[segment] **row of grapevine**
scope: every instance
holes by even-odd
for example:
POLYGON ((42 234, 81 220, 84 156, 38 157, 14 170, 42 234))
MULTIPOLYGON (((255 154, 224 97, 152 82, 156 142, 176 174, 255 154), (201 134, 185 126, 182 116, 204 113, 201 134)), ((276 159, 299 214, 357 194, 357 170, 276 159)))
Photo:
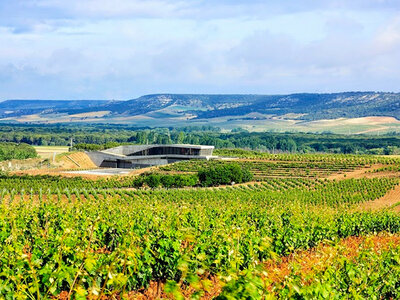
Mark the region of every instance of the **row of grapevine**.
POLYGON ((300 251, 291 257, 287 258, 288 262, 282 262, 270 260, 264 268, 257 268, 234 273, 226 282, 220 298, 247 299, 263 299, 267 298, 280 299, 400 299, 400 264, 399 260, 400 254, 400 235, 380 234, 378 235, 368 235, 364 237, 353 237, 344 239, 338 242, 320 245, 311 251, 300 251))
POLYGON ((216 149, 214 153, 216 155, 229 157, 233 157, 253 159, 261 159, 273 161, 287 161, 310 162, 333 162, 341 164, 351 163, 357 165, 367 165, 380 163, 383 164, 390 164, 399 163, 399 158, 395 157, 387 156, 365 155, 343 154, 292 154, 286 153, 274 154, 248 150, 238 149, 216 149))
POLYGON ((98 189, 132 187, 132 177, 120 177, 97 180, 96 181, 84 179, 80 177, 67 178, 59 176, 44 175, 38 176, 25 175, 21 176, 15 175, 0 175, 0 189, 20 189, 30 190, 33 189, 36 193, 41 189, 59 189, 61 190, 67 188, 89 189, 93 188, 98 189))
POLYGON ((379 197, 398 184, 397 180, 380 178, 336 181, 297 179, 274 179, 253 185, 213 188, 202 188, 138 190, 91 188, 53 188, 44 186, 22 190, 15 186, 11 189, 3 189, 1 194, 0 215, 0 269, 0 295, 12 298, 27 298, 56 297, 63 292, 71 293, 78 297, 99 297, 119 294, 147 287, 151 281, 162 282, 195 282, 194 278, 205 279, 217 274, 226 274, 254 267, 276 255, 286 255, 297 249, 304 249, 312 247, 322 240, 333 240, 343 237, 379 231, 400 232, 400 216, 388 213, 348 213, 347 206, 379 197))
MULTIPOLYGON (((247 169, 254 174, 256 180, 263 180, 266 178, 285 177, 305 178, 317 178, 326 177, 334 173, 341 173, 351 171, 368 165, 363 161, 359 161, 347 160, 343 162, 334 160, 328 161, 281 161, 259 160, 247 160, 238 160, 234 161, 242 167, 247 169)), ((200 169, 218 165, 222 165, 228 163, 224 160, 206 161, 195 160, 193 161, 185 161, 161 167, 160 170, 164 172, 196 172, 200 169)))
POLYGON ((339 181, 282 178, 278 179, 270 179, 262 183, 251 185, 240 185, 231 187, 201 188, 139 190, 79 188, 69 188, 59 189, 43 188, 26 190, 23 188, 19 190, 14 189, 10 190, 3 188, 0 193, 0 203, 11 203, 15 200, 36 199, 60 200, 67 199, 70 203, 73 199, 79 201, 91 198, 104 200, 109 197, 141 199, 156 201, 164 199, 174 199, 176 203, 182 199, 195 199, 200 202, 210 200, 216 201, 227 198, 232 198, 242 202, 258 199, 268 205, 285 202, 295 202, 304 204, 336 206, 345 205, 346 206, 380 198, 397 185, 398 180, 391 178, 353 179, 339 181))

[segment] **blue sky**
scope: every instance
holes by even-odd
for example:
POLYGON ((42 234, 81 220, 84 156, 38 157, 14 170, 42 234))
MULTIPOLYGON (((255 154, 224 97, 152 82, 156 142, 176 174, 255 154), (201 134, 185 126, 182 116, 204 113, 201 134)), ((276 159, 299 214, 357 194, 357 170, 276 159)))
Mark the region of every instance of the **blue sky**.
POLYGON ((262 94, 304 92, 325 92, 367 90, 400 92, 400 0, 394 0, 222 0, 0 0, 0 99, 130 99, 144 94, 168 92, 173 93, 253 93, 262 94))

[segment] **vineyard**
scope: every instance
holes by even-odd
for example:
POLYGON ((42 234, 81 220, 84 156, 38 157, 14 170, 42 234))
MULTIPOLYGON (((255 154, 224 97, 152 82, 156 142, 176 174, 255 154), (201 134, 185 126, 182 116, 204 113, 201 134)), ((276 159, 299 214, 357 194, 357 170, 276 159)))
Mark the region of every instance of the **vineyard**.
MULTIPOLYGON (((343 173, 377 164, 396 172, 398 161, 394 158, 366 156, 322 155, 270 155, 254 158, 241 154, 243 158, 235 161, 255 174, 258 182, 230 186, 170 188, 133 188, 133 177, 115 177, 94 181, 77 177, 71 178, 48 176, 12 176, 4 174, 0 177, 0 251, 1 255, 0 296, 7 299, 142 299, 149 298, 238 299, 294 298, 298 299, 321 298, 368 298, 378 294, 385 298, 398 298, 400 294, 399 264, 400 246, 400 215, 390 210, 364 211, 356 208, 380 199, 398 187, 399 177, 327 179, 326 174, 343 173)), ((228 162, 221 160, 205 162, 194 161, 177 163, 159 168, 162 173, 195 172, 212 164, 223 164, 228 162)))
POLYGON ((214 152, 215 155, 223 157, 231 157, 247 159, 259 159, 273 161, 287 161, 294 162, 292 161, 305 162, 330 162, 340 164, 353 163, 357 165, 362 165, 378 163, 387 164, 392 164, 400 162, 398 157, 367 155, 355 155, 333 154, 295 154, 285 153, 273 154, 266 152, 262 152, 239 149, 216 149, 214 152))
POLYGON ((132 183, 132 178, 128 177, 111 178, 96 180, 96 181, 84 179, 80 177, 67 178, 59 176, 43 175, 34 176, 28 175, 18 176, 20 175, 0 175, 0 189, 21 191, 19 190, 34 191, 36 194, 40 190, 46 190, 50 189, 53 190, 57 189, 62 190, 66 188, 74 189, 98 189, 131 187, 132 183))
MULTIPOLYGON (((304 163, 300 162, 290 162, 282 161, 278 163, 270 161, 254 160, 237 160, 236 162, 243 168, 250 170, 254 174, 256 181, 261 181, 267 178, 281 178, 285 177, 300 178, 308 177, 309 178, 316 178, 325 177, 334 173, 341 173, 351 171, 359 167, 366 166, 354 163, 348 163, 340 164, 335 162, 331 163, 327 162, 308 162, 304 163)), ((201 169, 220 164, 222 165, 226 163, 226 161, 220 161, 185 161, 161 167, 161 170, 169 172, 180 172, 185 173, 196 172, 201 169)))
MULTIPOLYGON (((367 168, 378 164, 382 166, 376 171, 389 169, 397 171, 400 167, 400 160, 397 158, 370 156, 340 155, 319 155, 313 154, 307 155, 285 154, 273 154, 236 149, 232 150, 217 150, 218 155, 239 158, 232 160, 243 168, 247 169, 254 174, 255 181, 262 181, 269 178, 326 178, 330 175, 335 174, 342 174, 351 171, 363 168, 367 168)), ((210 161, 198 160, 184 161, 161 167, 161 170, 168 173, 193 173, 203 168, 218 165, 226 164, 227 160, 214 160, 210 161)))

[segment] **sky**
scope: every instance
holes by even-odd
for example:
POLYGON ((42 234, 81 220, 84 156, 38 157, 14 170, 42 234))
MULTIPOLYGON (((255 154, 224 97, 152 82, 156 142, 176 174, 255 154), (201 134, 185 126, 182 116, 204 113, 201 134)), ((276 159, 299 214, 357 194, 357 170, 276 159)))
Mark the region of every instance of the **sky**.
POLYGON ((0 99, 131 99, 145 94, 162 93, 280 94, 304 92, 377 91, 400 92, 400 0, 149 0, 0 0, 0 99))

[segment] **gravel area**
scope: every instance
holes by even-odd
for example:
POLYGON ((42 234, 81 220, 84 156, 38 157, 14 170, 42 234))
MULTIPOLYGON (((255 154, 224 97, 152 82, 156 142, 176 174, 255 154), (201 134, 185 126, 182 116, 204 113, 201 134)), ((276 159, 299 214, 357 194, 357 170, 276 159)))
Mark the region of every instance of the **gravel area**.
POLYGON ((102 169, 85 170, 73 171, 67 171, 63 173, 69 174, 73 174, 92 175, 108 176, 113 175, 124 175, 128 174, 132 172, 132 169, 112 168, 106 168, 102 169))

